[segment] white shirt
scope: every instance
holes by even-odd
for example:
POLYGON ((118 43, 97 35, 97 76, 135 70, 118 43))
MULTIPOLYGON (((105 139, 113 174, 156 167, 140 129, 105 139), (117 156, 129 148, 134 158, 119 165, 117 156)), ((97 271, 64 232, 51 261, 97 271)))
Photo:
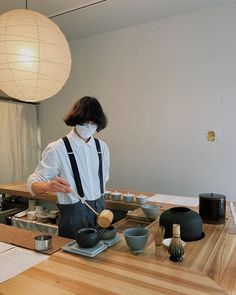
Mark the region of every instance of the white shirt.
MULTIPOLYGON (((101 197, 100 182, 98 173, 99 165, 99 160, 95 142, 93 136, 86 144, 73 130, 67 135, 74 153, 80 175, 82 185, 85 199, 90 200, 95 200, 101 197)), ((41 161, 36 168, 33 174, 29 176, 27 183, 28 185, 28 189, 33 196, 34 194, 31 189, 32 183, 38 181, 47 181, 51 180, 55 177, 58 176, 64 179, 70 184, 73 191, 77 192, 77 190, 70 161, 67 152, 65 145, 62 139, 56 141, 49 144, 43 152, 41 161)), ((104 187, 109 178, 109 173, 110 159, 108 146, 103 141, 99 140, 102 154, 103 177, 104 187)), ((77 198, 71 194, 67 193, 57 193, 58 202, 61 204, 69 204, 78 202, 77 198)))

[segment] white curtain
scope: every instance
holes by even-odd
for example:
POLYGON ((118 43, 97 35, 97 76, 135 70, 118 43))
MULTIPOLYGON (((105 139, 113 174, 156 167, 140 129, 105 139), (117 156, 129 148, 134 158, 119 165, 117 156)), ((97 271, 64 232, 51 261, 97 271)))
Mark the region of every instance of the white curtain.
POLYGON ((0 174, 0 183, 7 183, 19 181, 25 182, 27 178, 34 170, 37 164, 39 147, 37 141, 37 109, 36 105, 22 103, 8 102, 0 101, 0 174))

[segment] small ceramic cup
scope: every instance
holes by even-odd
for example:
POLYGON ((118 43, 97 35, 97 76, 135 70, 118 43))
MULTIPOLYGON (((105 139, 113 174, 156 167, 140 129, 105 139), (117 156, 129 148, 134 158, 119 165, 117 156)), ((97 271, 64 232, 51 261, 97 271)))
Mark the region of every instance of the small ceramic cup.
POLYGON ((134 195, 129 193, 125 193, 127 194, 123 194, 123 199, 125 203, 132 203, 134 198, 134 195))
POLYGON ((43 206, 37 205, 36 204, 35 209, 36 213, 42 213, 43 211, 43 206))
POLYGON ((145 204, 141 206, 143 212, 146 216, 147 217, 157 217, 160 213, 160 206, 155 204, 145 204))
POLYGON ((60 213, 56 210, 51 210, 48 215, 49 219, 52 224, 56 224, 57 223, 58 213, 60 213))
POLYGON ((43 223, 47 223, 49 220, 49 214, 43 213, 37 213, 36 216, 37 222, 43 223))
POLYGON ((27 219, 30 220, 35 220, 36 218, 36 211, 28 211, 27 214, 27 219))
POLYGON ((135 197, 136 199, 137 204, 141 205, 145 204, 148 198, 146 195, 138 195, 135 197))
POLYGON ((36 204, 36 200, 34 199, 29 199, 28 202, 28 207, 29 211, 34 211, 35 209, 36 204))
POLYGON ((119 201, 121 198, 121 193, 117 191, 113 192, 111 194, 111 199, 114 201, 119 201))
POLYGON ((104 199, 110 199, 111 192, 109 191, 105 191, 104 194, 104 199))
POLYGON ((128 246, 134 254, 137 254, 143 252, 148 239, 149 233, 149 232, 147 229, 143 228, 129 228, 125 230, 124 231, 124 235, 126 242, 128 246))

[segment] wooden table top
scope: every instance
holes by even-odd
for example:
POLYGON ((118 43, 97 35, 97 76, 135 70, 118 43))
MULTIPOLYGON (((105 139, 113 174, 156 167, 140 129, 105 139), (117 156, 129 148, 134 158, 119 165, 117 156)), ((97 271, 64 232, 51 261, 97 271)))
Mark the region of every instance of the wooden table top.
MULTIPOLYGON (((185 246, 185 253, 183 262, 175 263, 169 260, 169 255, 166 248, 161 247, 157 252, 151 234, 144 252, 138 255, 132 254, 126 244, 123 236, 121 233, 121 241, 99 254, 93 258, 89 258, 60 251, 50 256, 48 260, 44 261, 0 285, 0 294, 41 294, 66 294, 133 294, 137 295, 156 294, 168 295, 173 294, 177 295, 184 294, 188 295, 225 294, 232 294, 236 295, 236 235, 229 233, 232 228, 232 221, 227 211, 227 222, 221 225, 203 224, 204 230, 206 235, 204 239, 193 242, 187 242, 185 246)), ((150 230, 157 223, 153 222, 148 227, 150 230)))
MULTIPOLYGON (((57 198, 56 194, 47 193, 33 196, 28 192, 27 188, 26 183, 22 182, 16 182, 18 183, 0 184, 0 194, 6 194, 18 196, 22 197, 35 199, 52 201, 53 202, 57 202, 57 198)), ((105 200, 107 209, 113 209, 117 210, 126 211, 133 210, 139 207, 139 206, 136 202, 130 203, 124 203, 123 200, 119 201, 105 200)), ((118 190, 122 193, 130 192, 131 193, 140 194, 144 192, 131 191, 127 189, 126 190, 122 189, 124 190, 118 190)), ((148 192, 144 194, 148 195, 146 196, 151 196, 155 193, 148 192)), ((115 191, 115 189, 114 189, 110 189, 108 190, 115 191)))
POLYGON ((58 201, 57 200, 57 196, 54 194, 42 194, 33 196, 28 192, 26 183, 22 182, 16 182, 18 183, 0 184, 0 194, 7 194, 12 195, 29 198, 33 198, 42 200, 46 200, 54 202, 58 201))
POLYGON ((5 282, 0 285, 0 294, 69 294, 133 294, 184 294, 194 294, 203 295, 210 294, 214 295, 221 294, 236 294, 236 282, 235 277, 236 271, 236 237, 227 233, 230 223, 229 221, 224 225, 205 225, 204 229, 206 233, 205 239, 195 242, 186 242, 184 260, 179 263, 175 263, 169 260, 169 256, 167 251, 163 246, 155 256, 155 247, 151 235, 147 246, 144 253, 137 255, 133 255, 128 248, 123 238, 119 242, 93 258, 89 258, 60 251, 50 256, 49 259, 5 282))
MULTIPOLYGON (((14 182, 16 183, 0 184, 0 193, 3 194, 7 194, 25 197, 32 197, 30 193, 28 192, 26 183, 24 182, 14 182)), ((47 198, 54 198, 55 201, 56 199, 56 194, 46 193, 48 194, 44 194, 36 195, 32 198, 38 198, 40 199, 47 198)), ((128 193, 126 192, 138 194, 143 194, 143 192, 140 192, 127 189, 120 189, 122 190, 118 190, 122 193, 128 193)), ((148 196, 151 196, 155 194, 151 192, 146 192, 144 193, 148 196)), ((109 187, 109 190, 114 191, 117 189, 110 189, 109 187)))

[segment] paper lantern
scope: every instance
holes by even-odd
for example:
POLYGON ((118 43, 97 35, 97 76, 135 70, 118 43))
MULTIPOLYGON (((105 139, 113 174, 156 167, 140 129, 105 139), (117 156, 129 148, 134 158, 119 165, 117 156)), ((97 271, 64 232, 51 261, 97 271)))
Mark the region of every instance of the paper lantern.
POLYGON ((69 76, 71 65, 71 56, 69 47, 65 37, 57 25, 45 16, 37 12, 30 10, 17 9, 5 13, 0 16, 0 89, 9 96, 25 101, 40 101, 53 96, 63 87, 69 76))

